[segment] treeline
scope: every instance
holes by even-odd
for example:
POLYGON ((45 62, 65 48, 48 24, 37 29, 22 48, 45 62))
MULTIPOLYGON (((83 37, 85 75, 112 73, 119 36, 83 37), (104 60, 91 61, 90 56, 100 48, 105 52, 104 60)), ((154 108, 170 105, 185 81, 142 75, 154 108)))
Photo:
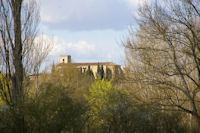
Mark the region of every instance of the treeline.
MULTIPOLYGON (((97 71, 95 75, 91 69, 90 65, 87 66, 87 70, 85 66, 84 68, 82 67, 79 68, 81 73, 86 74, 92 78, 96 78, 99 77, 97 78, 108 80, 106 81, 112 80, 116 80, 118 77, 123 75, 122 71, 120 70, 122 69, 116 66, 113 66, 113 73, 112 70, 107 66, 106 66, 98 64, 97 67, 97 71)), ((53 67, 55 67, 54 65, 53 67)))
POLYGON ((93 74, 89 71, 83 73, 72 65, 67 65, 61 69, 53 67, 51 73, 47 73, 39 74, 40 67, 48 53, 49 45, 43 45, 43 41, 35 44, 35 39, 37 31, 38 10, 34 2, 23 2, 23 0, 11 1, 0 0, 0 60, 1 64, 0 85, 0 133, 67 133, 181 133, 198 133, 200 129, 200 59, 200 13, 200 0, 169 0, 160 2, 156 0, 143 3, 139 9, 137 21, 139 26, 136 31, 130 28, 130 33, 126 41, 124 41, 126 60, 126 64, 122 75, 105 77, 105 72, 102 65, 98 67, 98 79, 94 78, 93 74), (29 73, 35 73, 34 81, 30 79, 29 73))
MULTIPOLYGON (((39 77, 38 88, 36 88, 35 80, 27 81, 29 85, 30 89, 23 108, 24 120, 25 127, 24 131, 28 133, 47 133, 51 132, 76 133, 128 133, 135 133, 139 132, 144 133, 151 133, 188 132, 188 129, 183 121, 183 113, 169 112, 153 109, 153 105, 143 104, 131 95, 132 91, 123 87, 118 87, 118 85, 113 84, 113 81, 106 81, 100 77, 97 79, 91 78, 91 75, 82 73, 77 69, 71 65, 66 65, 62 70, 54 70, 49 74, 41 74, 39 77), (35 89, 38 89, 36 95, 35 93, 35 89)), ((11 133, 15 132, 14 121, 15 114, 10 110, 8 106, 2 103, 1 105, 0 118, 0 131, 3 133, 11 133)))

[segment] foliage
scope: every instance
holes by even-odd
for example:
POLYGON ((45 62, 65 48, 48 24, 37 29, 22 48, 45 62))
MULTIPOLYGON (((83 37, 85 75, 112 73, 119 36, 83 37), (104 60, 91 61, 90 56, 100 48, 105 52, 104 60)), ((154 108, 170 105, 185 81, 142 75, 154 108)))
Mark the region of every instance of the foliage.
POLYGON ((11 102, 10 99, 11 101, 10 97, 12 96, 8 96, 6 95, 11 95, 11 91, 10 93, 11 90, 9 88, 12 84, 11 80, 7 81, 4 81, 7 79, 3 78, 7 75, 3 74, 0 74, 0 89, 1 87, 0 96, 0 105, 3 104, 7 103, 8 104, 11 102))
POLYGON ((89 90, 90 94, 85 97, 88 101, 89 107, 90 108, 87 113, 89 117, 89 121, 87 123, 87 132, 94 132, 99 133, 103 132, 116 133, 165 133, 172 132, 177 133, 181 132, 185 133, 189 130, 183 126, 184 124, 182 121, 182 114, 178 113, 169 113, 169 112, 153 110, 153 105, 144 105, 139 103, 135 100, 130 98, 130 93, 126 90, 114 87, 112 85, 111 80, 110 82, 98 79, 92 86, 89 90))
POLYGON ((27 126, 28 132, 43 132, 41 133, 50 132, 54 132, 69 131, 76 130, 80 127, 81 121, 81 106, 80 106, 71 99, 68 95, 68 90, 67 88, 63 88, 63 86, 58 86, 52 83, 44 83, 46 84, 42 84, 40 88, 40 92, 37 98, 29 101, 29 103, 27 103, 27 107, 25 120, 27 121, 27 126))
POLYGON ((91 129, 88 129, 88 130, 100 132, 107 132, 111 131, 118 132, 122 132, 128 130, 129 126, 131 126, 130 122, 132 121, 130 115, 131 117, 132 109, 131 104, 129 100, 129 94, 127 91, 116 88, 113 87, 110 81, 109 82, 102 80, 97 80, 92 86, 89 90, 90 94, 87 96, 88 102, 90 109, 88 113, 89 115, 89 124, 91 124, 91 129))
MULTIPOLYGON (((43 75, 44 77, 40 81, 38 93, 36 97, 29 97, 23 107, 24 111, 25 132, 29 133, 48 132, 63 132, 80 133, 93 132, 100 133, 104 132, 115 133, 164 133, 172 132, 175 133, 184 132, 182 133, 193 132, 186 125, 187 120, 181 113, 156 110, 157 105, 148 105, 137 101, 130 92, 130 90, 113 86, 111 81, 107 81, 99 79, 94 82, 89 80, 90 78, 86 80, 85 75, 80 74, 78 70, 71 66, 67 66, 66 70, 60 70, 61 72, 54 73, 43 75), (77 85, 76 79, 76 70, 80 75, 79 80, 81 86, 77 85), (72 76, 71 74, 75 72, 72 76)), ((13 119, 14 120, 15 117, 13 112, 5 105, 0 105, 0 131, 3 133, 11 133, 15 131, 13 119)))
POLYGON ((108 82, 109 81, 112 79, 112 70, 111 72, 110 68, 106 67, 106 74, 105 78, 108 82))
POLYGON ((101 66, 98 62, 97 71, 97 78, 103 79, 104 77, 104 69, 102 64, 101 66))
POLYGON ((47 133, 51 132, 66 133, 167 133, 195 133, 199 132, 200 118, 199 104, 200 72, 200 57, 199 38, 200 24, 199 20, 200 12, 198 5, 200 4, 198 0, 181 0, 177 1, 169 0, 159 4, 157 1, 150 4, 146 3, 139 9, 139 29, 133 38, 131 33, 126 44, 127 65, 126 68, 126 80, 121 80, 124 76, 117 66, 114 69, 114 79, 110 80, 112 76, 112 72, 107 67, 105 73, 102 65, 97 67, 97 75, 98 79, 95 82, 94 77, 89 65, 87 71, 82 72, 82 68, 78 69, 71 64, 64 64, 60 67, 53 64, 51 73, 44 73, 39 75, 38 78, 36 95, 31 95, 35 87, 34 81, 31 81, 27 78, 25 70, 31 69, 24 64, 34 63, 34 71, 38 74, 40 65, 48 52, 41 49, 41 51, 35 51, 35 64, 31 51, 36 33, 35 27, 37 19, 32 14, 38 15, 34 5, 31 7, 22 5, 23 0, 13 1, 0 0, 0 17, 2 21, 0 28, 0 48, 1 54, 0 60, 4 61, 3 66, 2 74, 0 74, 0 100, 4 100, 0 104, 0 133, 11 133, 15 132, 24 133, 47 133), (41 52, 41 58, 37 58, 37 52, 41 52), (22 20, 26 22, 21 25, 22 20))
POLYGON ((100 70, 100 75, 101 79, 104 79, 104 69, 102 64, 100 70))
POLYGON ((94 79, 94 75, 92 70, 91 69, 89 64, 86 74, 93 79, 94 79))
POLYGON ((56 67, 54 63, 55 62, 53 62, 51 70, 51 73, 55 73, 56 69, 56 67))
MULTIPOLYGON (((140 7, 137 21, 139 26, 136 32, 131 31, 126 43, 127 65, 128 70, 127 73, 127 80, 139 84, 140 87, 136 88, 141 91, 141 95, 147 94, 146 95, 143 100, 149 100, 150 103, 157 103, 158 107, 176 111, 181 111, 195 119, 199 127, 200 127, 199 93, 200 85, 200 64, 199 57, 200 53, 199 44, 200 36, 199 32, 200 28, 200 10, 199 8, 200 0, 180 0, 176 1, 172 0, 163 1, 163 2, 153 1, 146 3, 140 7)), ((192 126, 193 124, 192 119, 190 121, 192 126)))

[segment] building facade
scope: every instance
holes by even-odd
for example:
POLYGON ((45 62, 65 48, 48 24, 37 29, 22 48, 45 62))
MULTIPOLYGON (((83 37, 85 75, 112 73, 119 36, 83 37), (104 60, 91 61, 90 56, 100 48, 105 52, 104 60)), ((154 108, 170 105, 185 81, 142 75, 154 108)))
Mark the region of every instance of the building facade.
POLYGON ((69 55, 61 55, 59 60, 60 60, 59 64, 55 67, 58 69, 62 69, 61 68, 68 64, 71 64, 77 68, 79 68, 83 73, 89 70, 87 69, 90 68, 90 69, 93 73, 94 77, 97 78, 98 68, 98 67, 102 67, 104 71, 104 72, 106 76, 108 69, 111 72, 112 76, 115 76, 116 73, 122 73, 122 71, 121 66, 112 62, 99 62, 83 63, 73 63, 71 60, 71 56, 69 55))

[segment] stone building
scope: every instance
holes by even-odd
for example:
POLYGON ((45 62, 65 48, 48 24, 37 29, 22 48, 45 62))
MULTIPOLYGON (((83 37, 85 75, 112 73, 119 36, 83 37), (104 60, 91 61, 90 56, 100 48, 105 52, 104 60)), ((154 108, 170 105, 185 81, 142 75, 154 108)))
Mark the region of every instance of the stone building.
POLYGON ((69 55, 61 55, 60 57, 60 61, 58 65, 55 66, 57 67, 55 68, 60 69, 66 65, 69 64, 69 63, 78 68, 81 68, 79 69, 83 72, 86 72, 90 66, 90 69, 93 73, 95 78, 97 78, 97 74, 98 66, 104 67, 103 68, 105 75, 106 73, 106 69, 109 69, 114 77, 116 73, 122 73, 122 71, 121 66, 112 62, 99 62, 83 63, 73 63, 71 60, 71 56, 69 55))

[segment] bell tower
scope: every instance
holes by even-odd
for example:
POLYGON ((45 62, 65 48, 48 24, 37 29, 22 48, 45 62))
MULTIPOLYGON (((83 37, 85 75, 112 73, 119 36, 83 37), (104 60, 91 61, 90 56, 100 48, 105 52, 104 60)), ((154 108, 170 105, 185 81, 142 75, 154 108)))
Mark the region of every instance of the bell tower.
POLYGON ((71 63, 71 55, 61 55, 60 58, 60 63, 71 63))

